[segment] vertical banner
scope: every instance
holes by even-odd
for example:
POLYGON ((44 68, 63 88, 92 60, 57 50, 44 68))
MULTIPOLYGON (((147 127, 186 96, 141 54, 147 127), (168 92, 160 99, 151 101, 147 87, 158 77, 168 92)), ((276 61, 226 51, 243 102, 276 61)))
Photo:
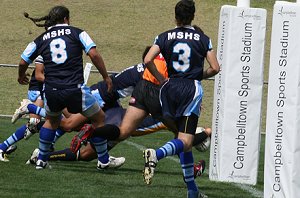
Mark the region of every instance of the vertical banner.
POLYGON ((300 3, 276 2, 273 11, 273 17, 270 60, 269 78, 267 111, 266 134, 265 157, 264 180, 264 198, 296 198, 300 197, 300 171, 299 167, 300 161, 300 94, 300 38, 300 3))
POLYGON ((218 46, 217 56, 221 67, 221 71, 215 78, 214 102, 212 126, 212 140, 210 154, 210 161, 209 176, 211 180, 232 182, 250 184, 256 184, 259 158, 261 111, 263 80, 264 56, 266 21, 266 10, 257 8, 244 8, 226 5, 221 8, 219 25, 218 46))

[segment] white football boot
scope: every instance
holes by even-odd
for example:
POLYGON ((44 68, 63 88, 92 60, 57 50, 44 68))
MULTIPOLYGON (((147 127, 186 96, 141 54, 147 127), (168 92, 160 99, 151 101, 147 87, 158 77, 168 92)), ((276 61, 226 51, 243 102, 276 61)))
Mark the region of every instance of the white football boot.
POLYGON ((108 163, 105 164, 101 163, 98 159, 97 168, 99 170, 101 170, 109 168, 115 169, 121 167, 125 162, 125 158, 123 157, 116 157, 110 156, 109 159, 108 163))
POLYGON ((37 128, 37 125, 40 121, 40 119, 36 118, 30 118, 27 124, 27 125, 24 135, 24 139, 27 140, 33 135, 34 135, 34 134, 39 132, 37 128))
POLYGON ((39 149, 37 148, 35 149, 34 149, 30 157, 26 162, 27 165, 31 164, 34 165, 37 163, 39 153, 39 149))
POLYGON ((15 111, 12 117, 11 121, 13 124, 20 118, 24 115, 29 113, 28 109, 27 108, 28 104, 29 104, 33 103, 31 101, 27 99, 23 99, 23 101, 21 103, 20 107, 17 109, 15 111))
POLYGON ((9 162, 8 157, 7 159, 7 154, 3 152, 5 151, 1 150, 0 151, 0 161, 5 162, 9 162))
POLYGON ((47 168, 52 169, 52 166, 47 162, 45 162, 41 160, 37 160, 36 165, 36 170, 40 170, 45 169, 47 168))
POLYGON ((145 163, 143 172, 144 182, 149 185, 150 184, 151 184, 153 176, 154 176, 154 172, 156 167, 156 165, 158 161, 156 155, 156 151, 153 149, 147 149, 143 151, 143 156, 145 160, 145 163))

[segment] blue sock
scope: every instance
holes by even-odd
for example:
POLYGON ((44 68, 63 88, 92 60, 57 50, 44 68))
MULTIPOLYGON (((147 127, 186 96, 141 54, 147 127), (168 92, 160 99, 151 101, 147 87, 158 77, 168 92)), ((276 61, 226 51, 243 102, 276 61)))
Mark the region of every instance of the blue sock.
POLYGON ((39 115, 42 117, 46 117, 46 113, 45 109, 35 105, 36 104, 28 104, 27 108, 29 112, 29 113, 39 115))
POLYGON ((52 143, 55 137, 55 131, 57 130, 54 130, 42 127, 40 131, 39 149, 39 154, 38 159, 44 161, 44 162, 48 161, 48 157, 50 153, 51 149, 52 143))
POLYGON ((181 152, 179 156, 180 156, 180 161, 183 173, 184 179, 185 183, 186 182, 188 190, 197 191, 198 191, 198 188, 195 182, 194 177, 194 164, 193 156, 191 151, 187 152, 181 152))
POLYGON ((65 134, 65 131, 62 130, 58 128, 56 131, 55 136, 53 143, 54 144, 59 138, 65 134))
POLYGON ((107 149, 107 140, 99 137, 93 137, 91 138, 93 145, 94 143, 95 148, 97 153, 98 159, 100 162, 105 164, 108 163, 109 159, 109 155, 107 149))
POLYGON ((56 131, 54 139, 52 143, 51 150, 54 151, 54 146, 56 142, 59 138, 65 134, 65 131, 62 130, 58 128, 56 131))
POLYGON ((18 128, 14 134, 13 134, 2 143, 0 145, 0 149, 4 151, 4 152, 6 151, 8 147, 24 138, 24 134, 26 129, 26 125, 21 126, 19 129, 18 128))
POLYGON ((171 156, 183 152, 184 146, 183 142, 181 140, 177 139, 174 139, 168 142, 163 146, 156 150, 156 155, 158 160, 159 160, 167 156, 171 156))

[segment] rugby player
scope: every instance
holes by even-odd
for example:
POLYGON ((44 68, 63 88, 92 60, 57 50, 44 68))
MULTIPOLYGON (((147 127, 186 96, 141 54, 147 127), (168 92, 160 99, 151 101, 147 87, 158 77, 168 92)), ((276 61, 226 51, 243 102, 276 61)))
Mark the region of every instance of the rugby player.
MULTIPOLYGON (((147 148, 144 152, 145 163, 144 172, 144 180, 147 184, 151 184, 157 162, 164 157, 172 155, 179 155, 183 171, 185 181, 188 189, 187 193, 189 198, 196 197, 206 197, 199 190, 194 180, 193 167, 193 158, 191 150, 198 121, 203 92, 200 80, 211 77, 218 73, 220 68, 215 54, 212 49, 211 40, 202 32, 197 30, 190 25, 194 18, 195 8, 194 1, 190 0, 181 0, 176 4, 175 9, 176 28, 165 32, 156 37, 154 44, 145 57, 144 62, 149 70, 159 82, 160 87, 146 80, 140 81, 135 88, 129 103, 130 104, 120 126, 112 125, 107 124, 95 130, 94 135, 109 140, 126 140, 149 113, 154 117, 162 121, 167 127, 173 131, 178 131, 178 137, 170 141, 165 145, 157 150, 147 148), (162 75, 157 68, 153 61, 160 52, 165 59, 167 64, 168 78, 162 75), (204 70, 204 60, 206 59, 210 66, 204 70)), ((103 152, 107 151, 103 145, 103 152)))
MULTIPOLYGON (((26 71, 30 63, 39 55, 43 56, 45 70, 44 91, 45 97, 47 102, 43 103, 47 112, 46 121, 40 131, 39 156, 36 165, 36 169, 45 169, 48 165, 48 156, 51 150, 52 143, 55 137, 56 130, 59 126, 63 109, 67 108, 70 113, 80 113, 89 118, 96 128, 104 125, 104 113, 99 106, 89 89, 84 83, 83 72, 83 62, 82 55, 84 50, 100 73, 107 84, 109 93, 112 89, 112 82, 110 77, 108 76, 104 62, 101 56, 97 50, 94 42, 86 32, 78 28, 69 25, 70 21, 69 10, 63 6, 55 6, 50 11, 48 15, 37 19, 30 18, 38 27, 46 27, 47 30, 30 43, 28 45, 22 54, 19 64, 19 69, 18 82, 21 84, 28 84, 29 80, 26 71), (41 21, 45 21, 45 24, 37 24, 41 21)), ((113 166, 108 155, 101 155, 102 166, 113 166)), ((94 138, 93 141, 96 148, 103 143, 99 138, 94 138)), ((25 14, 25 17, 29 18, 29 14, 25 14)))

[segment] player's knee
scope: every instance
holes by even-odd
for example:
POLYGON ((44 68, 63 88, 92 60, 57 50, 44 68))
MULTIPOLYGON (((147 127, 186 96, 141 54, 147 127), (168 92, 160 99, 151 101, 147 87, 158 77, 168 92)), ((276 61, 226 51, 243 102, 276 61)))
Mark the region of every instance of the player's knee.
POLYGON ((121 141, 125 140, 129 137, 125 134, 120 133, 118 140, 121 141))
POLYGON ((183 142, 184 146, 184 151, 186 152, 191 150, 193 145, 193 142, 191 138, 187 137, 181 137, 183 136, 179 137, 179 139, 183 142))
POLYGON ((61 121, 60 127, 65 131, 71 131, 78 128, 75 127, 78 127, 78 123, 74 122, 72 119, 68 118, 69 119, 64 119, 62 123, 61 121))
POLYGON ((122 141, 127 139, 131 134, 128 130, 121 128, 120 127, 120 132, 118 140, 122 141))

